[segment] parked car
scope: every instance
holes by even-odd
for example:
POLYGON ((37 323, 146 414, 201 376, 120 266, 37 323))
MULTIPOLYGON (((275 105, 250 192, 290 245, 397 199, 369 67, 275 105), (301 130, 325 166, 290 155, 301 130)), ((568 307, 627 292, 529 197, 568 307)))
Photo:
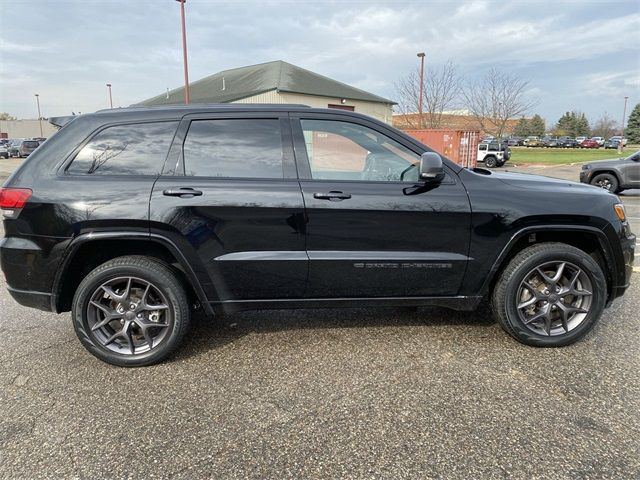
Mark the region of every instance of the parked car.
POLYGON ((599 145, 600 146, 604 146, 605 140, 603 137, 595 136, 590 139, 596 141, 599 145))
POLYGON ((589 137, 583 136, 579 136, 575 138, 576 144, 578 144, 578 145, 588 138, 589 137))
MULTIPOLYGON (((79 340, 89 352, 105 362, 123 366, 141 366, 159 362, 173 352, 187 333, 194 304, 208 317, 245 309, 404 305, 435 305, 470 311, 488 299, 494 316, 507 333, 525 344, 544 347, 571 345, 590 332, 608 305, 627 290, 633 268, 636 237, 631 233, 620 199, 602 189, 546 177, 463 168, 386 123, 352 112, 287 105, 191 105, 179 107, 127 108, 49 120, 63 128, 19 166, 0 191, 0 205, 7 237, 0 242, 0 261, 10 295, 23 305, 53 312, 69 311, 79 340)), ((46 332, 45 317, 37 335, 57 336, 46 332)), ((47 356, 47 351, 34 349, 29 355, 47 356)))
POLYGON ((559 146, 558 139, 557 137, 553 137, 547 136, 542 139, 543 146, 546 148, 554 148, 559 146))
POLYGON ((520 137, 510 137, 506 139, 505 138, 505 143, 509 146, 522 146, 524 141, 525 140, 520 137))
POLYGON ((21 142, 25 139, 11 139, 8 145, 8 149, 10 157, 18 157, 19 155, 19 148, 21 144, 21 142))
POLYGON ((624 138, 624 139, 620 136, 613 136, 608 140, 611 141, 618 141, 618 142, 622 141, 622 145, 625 146, 627 145, 627 138, 624 138))
POLYGON ((587 183, 598 186, 614 193, 619 193, 626 189, 640 188, 640 150, 625 158, 621 159, 607 160, 587 163, 583 165, 580 174, 580 182, 587 183))
POLYGON ((540 147, 544 146, 544 145, 543 141, 538 138, 540 137, 534 136, 529 136, 525 139, 524 144, 528 147, 540 147))
POLYGON ((6 144, 2 143, 4 144, 0 144, 0 158, 8 159, 9 157, 9 150, 6 144))
POLYGON ((607 149, 617 149, 620 145, 620 140, 616 139, 608 139, 604 144, 604 148, 607 149))
POLYGON ((477 162, 484 163, 486 167, 491 168, 500 167, 510 159, 511 155, 511 151, 505 143, 493 142, 483 143, 478 145, 477 162))
POLYGON ((579 144, 579 148, 597 149, 600 148, 600 144, 596 140, 590 139, 586 139, 579 144))
POLYGON ((16 143, 14 147, 12 147, 13 152, 15 152, 14 156, 22 158, 30 155, 39 145, 38 141, 32 140, 23 140, 16 143))
POLYGON ((577 147, 577 143, 575 139, 571 137, 565 136, 563 136, 558 138, 558 147, 565 148, 575 148, 577 147))

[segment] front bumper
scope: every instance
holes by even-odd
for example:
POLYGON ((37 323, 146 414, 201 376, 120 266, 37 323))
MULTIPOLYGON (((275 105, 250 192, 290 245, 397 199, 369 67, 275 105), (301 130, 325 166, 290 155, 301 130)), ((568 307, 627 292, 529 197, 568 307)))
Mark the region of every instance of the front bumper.
POLYGON ((591 170, 581 170, 580 173, 580 182, 583 183, 590 183, 592 172, 591 170))

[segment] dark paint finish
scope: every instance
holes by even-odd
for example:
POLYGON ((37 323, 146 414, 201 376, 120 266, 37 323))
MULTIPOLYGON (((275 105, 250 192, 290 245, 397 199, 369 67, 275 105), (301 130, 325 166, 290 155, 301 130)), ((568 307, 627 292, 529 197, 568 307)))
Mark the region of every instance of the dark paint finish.
POLYGON ((393 128, 358 114, 290 106, 223 105, 111 110, 75 118, 31 155, 5 183, 6 187, 31 188, 34 193, 16 219, 4 218, 6 238, 0 244, 0 261, 11 293, 20 303, 42 309, 60 310, 59 297, 80 246, 99 241, 150 241, 164 246, 176 260, 200 302, 226 312, 235 309, 365 305, 439 305, 463 309, 473 309, 487 292, 493 276, 500 270, 516 242, 538 231, 578 232, 597 238, 609 272, 609 300, 623 294, 629 283, 636 239, 614 213, 617 197, 594 187, 540 177, 466 170, 444 158, 445 178, 441 183, 330 181, 312 180, 297 119, 302 117, 338 119, 366 125, 420 155, 430 149, 393 128), (283 179, 228 179, 186 176, 182 145, 191 120, 197 118, 278 118, 282 128, 283 179), (160 176, 70 175, 64 172, 67 165, 92 136, 107 126, 152 121, 180 121, 160 176), (165 191, 191 187, 201 195, 165 195, 165 191), (316 198, 315 193, 343 192, 344 198, 316 198))

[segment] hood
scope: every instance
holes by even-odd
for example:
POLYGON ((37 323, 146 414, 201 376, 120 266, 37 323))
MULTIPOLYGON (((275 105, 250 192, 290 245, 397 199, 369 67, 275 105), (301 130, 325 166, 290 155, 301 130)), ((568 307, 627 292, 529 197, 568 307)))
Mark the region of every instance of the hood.
POLYGON ((536 190, 551 190, 555 192, 563 191, 566 192, 607 195, 613 195, 602 188, 586 184, 555 178, 532 174, 508 172, 498 172, 480 169, 475 170, 485 170, 476 172, 487 175, 508 185, 521 188, 536 190))
POLYGON ((624 162, 628 159, 624 158, 616 158, 618 159, 601 160, 599 161, 589 162, 583 165, 584 169, 584 166, 588 166, 592 168, 596 168, 612 166, 613 165, 625 163, 624 162))

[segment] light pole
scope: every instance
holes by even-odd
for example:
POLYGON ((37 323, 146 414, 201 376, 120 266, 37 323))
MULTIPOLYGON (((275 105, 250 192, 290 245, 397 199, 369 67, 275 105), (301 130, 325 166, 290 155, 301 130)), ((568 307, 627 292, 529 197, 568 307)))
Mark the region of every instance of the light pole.
POLYGON ((112 84, 108 83, 106 85, 108 89, 109 96, 110 108, 113 109, 112 92, 112 88, 111 90, 112 84))
POLYGON ((182 36, 184 72, 185 89, 184 90, 184 98, 185 104, 189 104, 189 87, 188 72, 187 49, 186 33, 185 10, 185 6, 186 0, 177 0, 181 5, 181 20, 182 36))
POLYGON ((36 93, 35 95, 37 103, 38 114, 39 126, 40 132, 40 136, 43 137, 42 119, 40 107, 39 98, 39 94, 36 93))
POLYGON ((625 128, 626 108, 627 104, 628 96, 624 96, 624 105, 622 121, 622 132, 621 139, 618 150, 621 154, 624 150, 624 132, 625 128))
POLYGON ((423 100, 424 78, 424 61, 425 53, 421 52, 416 55, 421 59, 420 73, 420 77, 419 100, 419 125, 422 126, 423 122, 423 100))

